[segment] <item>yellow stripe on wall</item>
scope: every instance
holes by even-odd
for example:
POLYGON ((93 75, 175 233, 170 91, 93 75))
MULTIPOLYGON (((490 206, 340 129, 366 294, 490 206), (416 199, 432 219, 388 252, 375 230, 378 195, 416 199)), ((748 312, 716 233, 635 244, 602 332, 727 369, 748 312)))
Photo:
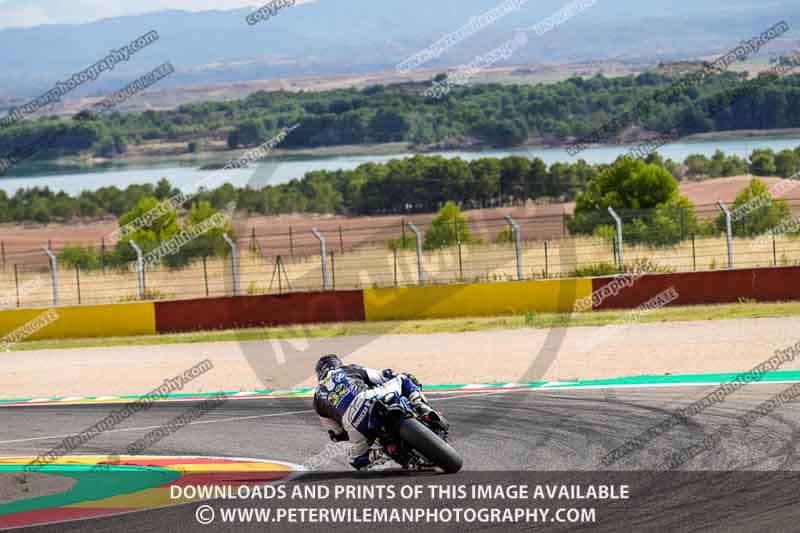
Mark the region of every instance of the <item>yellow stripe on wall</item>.
POLYGON ((151 302, 134 303, 31 309, 0 311, 0 341, 7 340, 14 342, 24 336, 24 340, 60 339, 73 338, 148 335, 156 334, 155 305, 151 302))
POLYGON ((577 300, 592 294, 592 283, 590 279, 571 279, 566 280, 552 280, 449 285, 364 290, 365 313, 367 321, 400 320, 478 316, 490 316, 530 312, 569 312, 577 300))

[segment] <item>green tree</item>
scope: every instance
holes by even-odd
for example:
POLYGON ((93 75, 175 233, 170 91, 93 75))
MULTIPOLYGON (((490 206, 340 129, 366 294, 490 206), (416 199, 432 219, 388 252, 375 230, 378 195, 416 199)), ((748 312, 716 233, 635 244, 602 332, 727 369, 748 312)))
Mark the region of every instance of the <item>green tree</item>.
POLYGON ((155 196, 160 200, 163 200, 173 195, 178 193, 178 191, 174 189, 168 179, 162 177, 158 182, 154 192, 155 196))
POLYGON ((120 229, 129 224, 134 231, 125 231, 121 233, 121 237, 115 246, 115 261, 122 266, 135 260, 137 255, 130 243, 131 239, 141 248, 144 254, 148 254, 178 233, 177 213, 172 209, 156 219, 150 215, 161 202, 157 199, 152 197, 147 197, 140 200, 136 206, 121 217, 118 222, 120 229), (142 222, 143 226, 138 227, 142 222))
POLYGON ((755 176, 774 176, 777 174, 777 170, 774 153, 770 150, 758 149, 760 150, 754 150, 750 158, 751 163, 750 168, 751 173, 755 176))
POLYGON ((778 153, 775 157, 776 174, 782 177, 787 178, 797 173, 800 168, 800 158, 793 150, 785 149, 778 153))
MULTIPOLYGON (((774 198, 769 189, 760 179, 753 178, 745 189, 738 194, 731 209, 732 217, 732 230, 735 235, 746 237, 760 235, 766 233, 777 225, 791 217, 791 211, 786 200, 774 198)), ((726 217, 721 212, 716 219, 716 225, 719 231, 724 231, 726 226, 726 217)))
POLYGON ((688 175, 693 177, 698 176, 707 176, 711 175, 712 169, 712 164, 706 156, 699 154, 691 154, 686 158, 685 163, 688 169, 688 175))
POLYGON ((579 234, 593 234, 610 235, 614 233, 608 230, 614 224, 607 208, 612 207, 624 220, 623 235, 628 242, 642 242, 657 245, 674 244, 696 229, 697 221, 693 206, 686 198, 679 195, 677 180, 663 168, 638 160, 622 157, 588 182, 587 191, 578 192, 574 216, 567 220, 571 232, 579 234))
POLYGON ((500 188, 501 166, 499 160, 495 158, 480 158, 469 163, 470 168, 474 182, 474 188, 472 192, 471 197, 477 205, 484 207, 491 203, 495 199, 499 196, 500 188))
POLYGON ((228 140, 228 147, 235 148, 242 146, 254 146, 266 139, 267 133, 264 127, 263 121, 251 119, 242 123, 229 133, 228 140))
POLYGON ((99 267, 99 255, 94 247, 89 245, 83 246, 79 244, 68 244, 63 247, 56 257, 59 264, 69 269, 79 268, 83 270, 93 270, 99 267))
POLYGON ((501 159, 500 190, 504 198, 511 198, 524 201, 529 197, 527 178, 531 170, 531 162, 528 158, 517 156, 512 156, 501 159))
POLYGON ((30 213, 28 218, 40 223, 47 224, 51 221, 51 216, 49 202, 43 198, 36 198, 30 206, 30 213))
POLYGON ((164 261, 170 268, 179 268, 187 265, 194 259, 202 257, 221 256, 226 255, 229 249, 222 236, 226 233, 232 238, 236 238, 230 220, 225 213, 217 210, 208 201, 200 201, 192 204, 180 232, 189 239, 176 253, 165 256, 164 261))
POLYGON ((461 213, 460 208, 453 201, 448 201, 439 211, 437 215, 432 221, 425 233, 423 241, 423 248, 430 250, 438 249, 454 245, 458 243, 472 243, 476 242, 471 235, 467 217, 461 213))

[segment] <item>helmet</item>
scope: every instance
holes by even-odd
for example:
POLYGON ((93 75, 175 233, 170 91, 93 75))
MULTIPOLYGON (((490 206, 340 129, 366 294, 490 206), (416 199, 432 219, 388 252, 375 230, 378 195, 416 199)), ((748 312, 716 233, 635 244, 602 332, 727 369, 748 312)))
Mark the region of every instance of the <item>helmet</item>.
POLYGON ((341 359, 335 354, 327 354, 320 358, 316 365, 315 370, 319 381, 323 380, 329 371, 343 366, 341 359))

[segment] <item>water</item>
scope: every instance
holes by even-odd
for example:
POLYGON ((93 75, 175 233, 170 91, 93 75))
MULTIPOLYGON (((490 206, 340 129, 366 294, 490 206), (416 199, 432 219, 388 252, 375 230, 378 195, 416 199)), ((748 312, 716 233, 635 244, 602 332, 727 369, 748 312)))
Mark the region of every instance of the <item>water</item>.
MULTIPOLYGON (((256 187, 266 184, 279 184, 301 177, 307 172, 314 170, 349 170, 368 162, 381 163, 401 157, 409 157, 414 154, 395 154, 393 155, 367 156, 353 155, 330 157, 272 159, 254 169, 240 169, 224 171, 207 171, 171 163, 133 167, 108 167, 89 170, 83 169, 64 171, 41 170, 42 166, 10 171, 9 176, 0 179, 0 188, 11 195, 19 188, 48 186, 53 190, 62 190, 74 196, 85 190, 92 190, 111 185, 124 188, 132 184, 155 183, 165 177, 175 186, 190 192, 199 182, 206 180, 205 185, 211 187, 227 181, 239 187, 249 184, 256 187)), ((771 148, 777 152, 786 148, 794 148, 800 145, 800 137, 773 137, 672 143, 658 149, 663 156, 681 162, 690 154, 702 154, 711 156, 717 148, 729 155, 749 156, 752 150, 759 148, 771 148)), ((607 146, 585 150, 576 158, 571 157, 563 148, 528 148, 474 152, 452 151, 435 153, 447 157, 461 157, 467 161, 483 157, 503 157, 511 155, 542 158, 548 165, 557 162, 574 162, 580 157, 591 163, 609 163, 628 151, 628 146, 607 146)))

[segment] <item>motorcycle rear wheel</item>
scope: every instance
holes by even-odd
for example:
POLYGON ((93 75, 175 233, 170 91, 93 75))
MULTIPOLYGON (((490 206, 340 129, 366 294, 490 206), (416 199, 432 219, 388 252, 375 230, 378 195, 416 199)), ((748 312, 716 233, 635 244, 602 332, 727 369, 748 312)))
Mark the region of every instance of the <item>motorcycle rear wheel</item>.
POLYGON ((427 459, 442 469, 446 473, 457 473, 463 465, 463 460, 457 451, 445 441, 426 427, 416 419, 410 418, 402 421, 397 429, 398 436, 420 453, 427 459))

